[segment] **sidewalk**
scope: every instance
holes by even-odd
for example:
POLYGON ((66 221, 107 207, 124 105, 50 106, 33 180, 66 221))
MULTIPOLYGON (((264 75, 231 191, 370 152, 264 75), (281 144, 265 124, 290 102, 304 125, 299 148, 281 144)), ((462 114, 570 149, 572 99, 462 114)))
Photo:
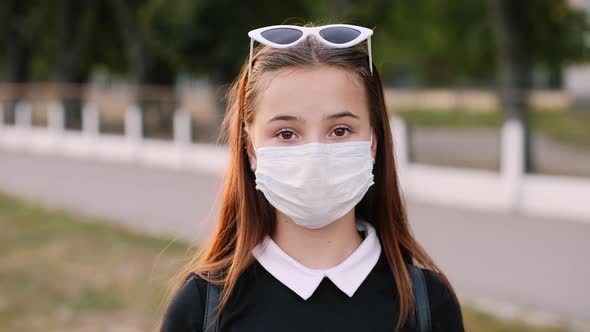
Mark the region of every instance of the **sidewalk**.
POLYGON ((416 236, 455 285, 460 296, 494 306, 493 311, 510 311, 522 308, 507 308, 506 304, 514 304, 536 312, 567 315, 571 318, 590 322, 590 257, 590 224, 514 215, 443 208, 410 201, 409 213, 412 226, 416 236))

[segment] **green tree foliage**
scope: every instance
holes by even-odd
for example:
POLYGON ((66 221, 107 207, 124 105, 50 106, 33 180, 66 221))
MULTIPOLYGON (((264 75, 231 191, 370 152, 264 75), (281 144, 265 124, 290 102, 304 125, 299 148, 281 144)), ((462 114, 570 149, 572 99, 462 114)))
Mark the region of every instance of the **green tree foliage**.
MULTIPOLYGON (((393 79, 401 77, 410 73, 413 82, 422 85, 446 86, 453 85, 489 85, 494 76, 497 50, 493 32, 493 20, 489 4, 484 0, 459 0, 443 2, 434 0, 419 1, 394 1, 392 6, 386 10, 390 13, 376 30, 376 41, 378 58, 382 58, 384 71, 393 75, 393 79)), ((584 14, 569 7, 566 0, 527 1, 524 20, 530 23, 529 36, 524 47, 529 51, 533 67, 549 71, 555 84, 559 84, 560 71, 564 63, 588 59, 588 46, 583 42, 590 30, 584 14)))
POLYGON ((153 0, 146 6, 142 16, 150 41, 157 46, 163 56, 171 60, 178 68, 191 73, 207 73, 213 82, 226 82, 233 78, 248 53, 249 41, 247 35, 248 31, 259 26, 292 22, 301 23, 312 14, 308 9, 310 5, 304 1, 298 1, 282 3, 270 0, 248 2, 244 1, 222 0, 208 1, 170 0, 153 0))
MULTIPOLYGON (((247 30, 266 25, 289 23, 353 23, 374 28, 373 49, 375 61, 389 84, 427 86, 491 86, 496 68, 496 50, 490 6, 487 0, 421 1, 399 0, 375 0, 360 2, 345 0, 279 2, 268 0, 253 1, 221 0, 106 0, 84 1, 60 0, 3 0, 0 5, 0 47, 7 52, 0 52, 3 81, 60 79, 67 81, 82 81, 97 68, 121 75, 139 83, 170 84, 180 72, 195 75, 208 75, 212 82, 227 83, 233 78, 247 56, 249 43, 247 30)), ((564 64, 589 58, 588 46, 583 42, 590 32, 587 19, 584 14, 569 7, 567 0, 527 1, 525 19, 530 25, 530 38, 526 39, 532 69, 546 71, 554 87, 559 85, 561 69, 564 64)))
POLYGON ((31 66, 41 41, 40 34, 47 20, 46 12, 49 8, 42 3, 24 0, 23 1, 11 0, 0 1, 0 51, 0 78, 2 81, 15 82, 24 82, 30 80, 33 74, 31 66))

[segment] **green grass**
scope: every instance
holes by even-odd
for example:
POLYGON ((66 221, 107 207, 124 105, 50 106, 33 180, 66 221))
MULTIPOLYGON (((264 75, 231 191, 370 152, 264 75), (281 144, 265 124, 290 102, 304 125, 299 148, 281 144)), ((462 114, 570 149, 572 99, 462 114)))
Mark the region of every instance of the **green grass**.
POLYGON ((184 244, 132 233, 104 220, 77 216, 63 211, 47 209, 0 194, 0 331, 106 331, 110 330, 141 331, 155 331, 161 312, 161 301, 169 280, 185 260, 187 248, 184 244))
POLYGON ((500 320, 488 314, 467 306, 463 306, 464 321, 466 327, 466 331, 489 332, 510 332, 514 331, 525 332, 561 332, 566 330, 564 328, 551 326, 547 327, 532 327, 519 320, 500 320))
MULTIPOLYGON (((169 280, 186 260, 190 248, 183 243, 132 233, 104 220, 75 215, 61 210, 46 209, 41 206, 0 194, 0 330, 25 332, 48 331, 72 332, 77 331, 156 331, 164 308, 162 301, 169 280)), ((533 328, 516 321, 501 321, 464 305, 464 313, 467 330, 475 332, 560 332, 564 329, 533 328)))
MULTIPOLYGON (((559 142, 572 145, 583 148, 590 148, 590 113, 575 113, 566 111, 550 110, 535 110, 530 113, 531 128, 533 133, 539 133, 559 142)), ((405 119, 411 124, 419 127, 460 129, 465 128, 500 128, 504 120, 504 115, 500 112, 476 112, 465 110, 446 110, 416 109, 414 110, 403 110, 395 113, 405 119)))

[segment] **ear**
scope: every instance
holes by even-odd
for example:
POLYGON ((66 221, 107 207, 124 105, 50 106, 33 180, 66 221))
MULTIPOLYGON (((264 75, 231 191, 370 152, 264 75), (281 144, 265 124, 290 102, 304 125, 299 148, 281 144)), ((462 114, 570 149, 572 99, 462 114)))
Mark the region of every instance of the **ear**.
POLYGON ((374 161, 376 157, 377 146, 378 142, 377 141, 377 136, 374 129, 371 132, 372 138, 371 151, 373 159, 374 161))
POLYGON ((244 130, 246 134, 244 139, 245 141, 245 146, 250 165, 251 170, 254 171, 256 166, 256 157, 252 142, 252 136, 250 132, 250 128, 248 127, 244 127, 244 130))

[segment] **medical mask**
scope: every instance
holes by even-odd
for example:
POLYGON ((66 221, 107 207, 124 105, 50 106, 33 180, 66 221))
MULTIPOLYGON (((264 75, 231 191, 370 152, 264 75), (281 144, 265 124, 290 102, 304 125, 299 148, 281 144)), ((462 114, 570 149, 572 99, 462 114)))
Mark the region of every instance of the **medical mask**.
POLYGON ((311 143, 294 146, 277 146, 254 148, 257 156, 256 166, 251 168, 255 171, 256 183, 256 188, 262 192, 271 205, 292 219, 296 224, 313 229, 321 228, 340 218, 356 206, 367 192, 370 186, 374 184, 372 171, 374 162, 371 151, 372 135, 370 141, 359 141, 336 143, 311 143))

